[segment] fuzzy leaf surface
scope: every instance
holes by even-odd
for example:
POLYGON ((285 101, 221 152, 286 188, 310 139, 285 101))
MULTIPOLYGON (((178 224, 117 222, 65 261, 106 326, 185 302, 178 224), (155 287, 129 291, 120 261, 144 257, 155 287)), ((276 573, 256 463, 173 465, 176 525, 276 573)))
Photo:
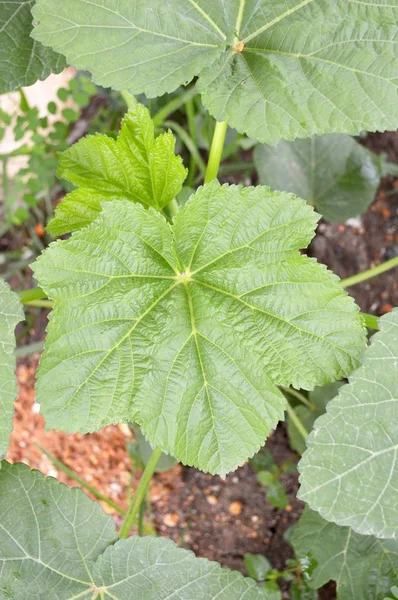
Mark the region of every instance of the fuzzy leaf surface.
POLYGON ((38 79, 43 79, 52 73, 59 73, 66 65, 65 58, 51 49, 32 39, 30 35, 33 28, 31 10, 35 0, 2 0, 0 15, 0 94, 12 91, 17 88, 33 84, 38 79))
POLYGON ((364 350, 364 328, 357 307, 340 285, 337 277, 298 251, 307 246, 313 236, 318 216, 304 201, 286 193, 273 192, 267 187, 220 186, 216 181, 199 189, 178 213, 171 228, 162 215, 129 202, 106 203, 100 216, 87 229, 74 233, 71 239, 53 244, 34 264, 35 277, 55 303, 38 378, 37 393, 49 427, 71 431, 91 431, 119 421, 138 422, 150 443, 184 463, 215 473, 227 473, 252 456, 283 415, 285 401, 275 384, 288 385, 309 389, 345 376, 355 368, 364 350))
POLYGON ((45 598, 53 600, 127 600, 168 599, 191 600, 195 598, 229 600, 268 600, 267 590, 260 590, 254 581, 243 577, 240 573, 221 568, 217 563, 195 557, 192 552, 178 548, 169 540, 151 537, 134 537, 118 541, 113 519, 102 512, 100 506, 91 500, 78 488, 71 489, 51 478, 46 478, 37 471, 32 471, 25 465, 4 463, 0 473, 0 589, 6 598, 17 600, 34 600, 45 598))
POLYGON ((6 453, 9 441, 9 436, 12 429, 12 422, 14 411, 14 403, 17 393, 17 387, 15 373, 15 359, 14 355, 15 343, 15 327, 24 317, 23 312, 18 295, 11 291, 7 283, 0 279, 0 460, 4 457, 6 453))
POLYGON ((199 76, 198 85, 205 105, 216 119, 260 141, 272 144, 280 140, 335 132, 357 134, 362 130, 396 129, 398 122, 398 100, 396 76, 398 65, 396 47, 398 32, 398 5, 388 0, 371 3, 360 0, 178 0, 169 3, 162 0, 124 0, 105 2, 101 0, 38 0, 33 13, 38 21, 34 34, 36 39, 66 55, 70 63, 90 70, 98 84, 154 97, 169 92, 199 76))
POLYGON ((362 214, 373 200, 380 182, 381 170, 380 159, 348 135, 333 134, 325 136, 317 136, 304 140, 297 140, 293 142, 280 141, 276 147, 265 145, 257 145, 254 154, 254 158, 260 182, 274 189, 291 192, 307 200, 328 221, 344 222, 349 218, 362 214))
POLYGON ((383 600, 393 584, 398 581, 398 543, 394 540, 381 540, 372 536, 365 536, 357 534, 349 527, 341 527, 333 523, 328 523, 316 512, 306 507, 303 514, 293 532, 291 540, 297 557, 318 563, 313 573, 309 574, 310 578, 309 585, 314 588, 320 588, 331 580, 337 582, 337 600, 383 600))
POLYGON ((362 366, 351 376, 350 383, 342 387, 338 396, 328 404, 327 413, 316 421, 313 432, 307 439, 308 450, 304 454, 299 466, 301 487, 299 497, 320 513, 327 520, 352 527, 354 531, 365 535, 369 534, 384 538, 398 538, 398 507, 397 503, 398 473, 398 309, 379 319, 380 331, 372 337, 371 344, 365 354, 362 366))
POLYGON ((175 138, 169 131, 155 138, 154 125, 147 107, 137 104, 123 119, 120 133, 116 141, 106 135, 100 134, 85 137, 60 155, 59 161, 58 176, 71 182, 79 188, 66 196, 58 206, 54 217, 47 228, 52 235, 57 236, 85 227, 97 217, 101 210, 101 203, 110 200, 127 200, 140 203, 147 207, 152 206, 160 210, 174 198, 180 191, 187 174, 180 157, 174 154, 175 138))

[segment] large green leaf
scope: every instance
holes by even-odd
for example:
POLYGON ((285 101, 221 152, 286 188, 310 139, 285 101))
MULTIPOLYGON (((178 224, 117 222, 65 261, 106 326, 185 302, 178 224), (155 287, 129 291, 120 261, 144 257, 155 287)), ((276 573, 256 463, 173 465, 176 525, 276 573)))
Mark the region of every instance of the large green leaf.
POLYGON ((350 527, 342 527, 326 521, 318 514, 307 507, 293 533, 291 540, 297 556, 312 565, 315 560, 316 567, 309 582, 311 587, 319 588, 331 580, 337 581, 337 600, 384 600, 385 594, 389 592, 392 585, 398 581, 398 543, 393 540, 380 540, 374 537, 356 534, 350 527))
POLYGON ((20 302, 18 297, 9 287, 7 283, 0 279, 0 461, 4 456, 8 447, 10 431, 12 430, 12 422, 14 411, 14 401, 17 394, 17 388, 15 374, 15 359, 14 355, 15 341, 15 337, 14 333, 16 325, 24 318, 20 302))
POLYGON ((33 34, 37 40, 65 54, 70 62, 80 68, 89 68, 98 83, 118 89, 128 88, 132 93, 144 93, 151 97, 170 92, 199 74, 199 87, 205 105, 218 120, 227 120, 232 127, 266 143, 323 133, 342 132, 357 134, 362 130, 396 129, 398 122, 398 99, 396 77, 398 62, 396 50, 398 7, 388 0, 374 2, 338 0, 178 0, 169 3, 162 0, 91 0, 38 0, 34 13, 38 23, 33 34))
POLYGON ((35 0, 2 0, 0 14, 0 94, 13 90, 19 87, 33 84, 38 79, 45 79, 51 72, 59 73, 66 65, 64 57, 29 37, 33 27, 31 9, 35 0))
POLYGON ((118 542, 113 519, 102 512, 99 505, 92 501, 78 488, 70 489, 51 478, 44 478, 42 474, 22 464, 11 465, 4 462, 0 474, 0 598, 19 600, 146 600, 191 600, 198 598, 205 600, 268 600, 268 592, 257 587, 254 581, 243 577, 240 573, 221 568, 217 563, 195 557, 192 552, 178 548, 169 540, 151 537, 134 537, 118 542))
POLYGON ((259 449, 267 435, 282 417, 285 402, 275 383, 310 388, 345 376, 355 368, 364 350, 364 328, 357 307, 341 286, 337 278, 314 260, 299 253, 312 239, 318 216, 305 202, 289 194, 274 192, 265 187, 220 186, 216 181, 198 190, 178 213, 171 228, 161 214, 124 201, 106 203, 100 216, 89 228, 75 233, 70 240, 53 244, 36 262, 33 271, 48 295, 56 301, 39 372, 37 392, 48 426, 71 431, 89 431, 124 420, 138 422, 153 447, 158 445, 181 462, 212 472, 224 473, 238 466, 259 449))
POLYGON ((343 222, 364 212, 373 200, 380 182, 381 170, 380 158, 362 146, 349 136, 341 134, 324 136, 316 136, 309 139, 291 142, 281 141, 275 148, 267 145, 257 145, 254 154, 254 158, 260 183, 268 185, 272 188, 294 193, 305 199, 319 211, 326 220, 343 222))
POLYGON ((58 176, 76 185, 78 189, 67 195, 58 206, 55 216, 48 226, 48 230, 53 236, 61 235, 88 225, 96 218, 101 210, 101 202, 108 200, 128 200, 161 209, 173 199, 180 191, 187 174, 180 157, 174 154, 175 137, 169 132, 155 138, 154 125, 148 109, 138 103, 123 119, 119 136, 116 141, 105 135, 87 136, 60 155, 58 176))
MULTIPOLYGON (((294 407, 294 411, 308 432, 312 430, 314 423, 318 417, 325 413, 327 404, 335 397, 343 382, 334 382, 326 386, 315 388, 316 389, 308 394, 308 399, 312 405, 312 409, 302 403, 294 407)), ((287 421, 287 429, 290 446, 301 455, 306 450, 306 442, 303 438, 302 434, 298 431, 296 426, 288 414, 287 421)))
POLYGON ((313 432, 307 439, 308 448, 299 464, 301 486, 299 497, 307 502, 326 519, 342 525, 349 525, 357 532, 386 538, 398 536, 398 505, 397 500, 398 478, 398 359, 398 310, 379 319, 380 331, 374 335, 361 367, 350 377, 350 383, 342 388, 338 396, 328 404, 327 413, 316 421, 313 432))

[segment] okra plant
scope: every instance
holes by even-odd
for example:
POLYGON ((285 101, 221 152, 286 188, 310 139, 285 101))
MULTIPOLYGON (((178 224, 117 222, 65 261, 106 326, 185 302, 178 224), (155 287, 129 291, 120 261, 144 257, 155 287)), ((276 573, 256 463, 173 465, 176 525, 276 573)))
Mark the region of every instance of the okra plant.
MULTIPOLYGON (((274 586, 246 579, 156 537, 128 537, 162 450, 186 465, 223 476, 254 456, 286 412, 307 446, 299 466, 301 485, 299 497, 309 504, 291 539, 306 576, 305 588, 317 588, 333 578, 337 583, 339 600, 392 598, 398 581, 398 412, 397 387, 398 311, 378 319, 361 313, 344 288, 349 285, 303 252, 311 242, 320 216, 310 204, 322 212, 326 198, 305 184, 301 200, 282 182, 280 192, 265 186, 220 185, 217 176, 228 126, 267 146, 255 150, 261 178, 281 179, 270 165, 270 145, 293 143, 300 158, 305 161, 307 139, 317 135, 323 148, 340 142, 343 167, 347 156, 368 161, 367 184, 372 186, 381 173, 354 141, 341 135, 398 128, 398 2, 392 0, 38 0, 17 0, 0 6, 0 88, 3 93, 62 69, 66 64, 90 71, 95 83, 121 91, 131 104, 116 140, 104 135, 87 136, 59 156, 59 176, 76 186, 61 202, 47 230, 54 236, 71 235, 50 245, 31 267, 40 287, 21 295, 25 302, 47 297, 54 303, 37 378, 37 397, 48 428, 86 433, 116 422, 137 423, 153 450, 118 536, 111 520, 79 490, 72 490, 22 465, 3 462, 0 474, 0 597, 20 599, 281 598, 274 586), (135 102, 134 95, 161 96, 185 85, 195 85, 205 107, 217 121, 204 182, 182 206, 176 202, 187 174, 170 131, 157 136, 149 110, 135 102), (286 399, 347 378, 316 422, 310 435, 286 399), (367 346, 367 326, 378 331, 367 346)), ((5 455, 12 419, 15 384, 13 359, 14 327, 23 316, 18 296, 3 282, 0 289, 1 367, 1 452, 5 455)), ((369 204, 368 188, 351 208, 344 189, 345 209, 355 214, 369 204)), ((359 282, 398 263, 394 258, 386 267, 356 276, 359 282)))

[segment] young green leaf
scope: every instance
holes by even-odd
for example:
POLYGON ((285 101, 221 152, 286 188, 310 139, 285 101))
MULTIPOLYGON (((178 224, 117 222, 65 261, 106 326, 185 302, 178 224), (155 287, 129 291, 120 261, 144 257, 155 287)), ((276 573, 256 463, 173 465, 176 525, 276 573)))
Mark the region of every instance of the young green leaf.
POLYGON ((380 182, 381 171, 380 158, 359 144, 355 139, 342 134, 315 136, 310 139, 291 142, 281 141, 275 148, 267 145, 257 145, 254 154, 254 158, 260 183, 268 185, 272 188, 294 193, 305 199, 319 211, 326 220, 343 222, 364 212, 373 200, 380 182))
POLYGON ((307 507, 293 532, 291 541, 298 558, 309 558, 318 564, 310 577, 309 585, 314 588, 319 588, 331 580, 337 581, 337 600, 383 600, 398 577, 398 543, 393 540, 380 540, 371 536, 365 536, 354 533, 350 527, 341 527, 326 521, 318 514, 307 507))
POLYGON ((44 79, 51 73, 59 73, 66 65, 65 58, 31 38, 30 34, 33 28, 31 10, 35 0, 8 0, 1 2, 0 21, 0 95, 20 87, 33 84, 38 79, 44 79))
POLYGON ((48 226, 48 231, 55 236, 64 234, 86 226, 94 220, 101 210, 101 202, 108 200, 127 200, 140 203, 147 207, 152 206, 160 210, 174 198, 180 191, 187 174, 180 157, 174 154, 175 139, 170 131, 155 138, 154 125, 148 109, 138 103, 123 119, 119 136, 116 141, 105 135, 86 136, 60 155, 58 176, 75 184, 79 188, 66 196, 57 208, 55 216, 48 226))
POLYGON ((46 347, 39 371, 37 392, 48 426, 71 431, 91 431, 119 421, 137 421, 150 443, 184 463, 221 475, 235 468, 256 452, 283 415, 285 401, 275 383, 310 389, 349 374, 357 365, 365 346, 365 330, 357 308, 335 276, 314 260, 300 254, 313 237, 318 215, 303 201, 286 193, 273 192, 265 187, 220 186, 216 181, 199 189, 180 210, 171 227, 160 213, 129 202, 105 203, 103 211, 89 227, 72 235, 70 240, 52 244, 34 264, 35 275, 55 305, 50 321, 46 347))
POLYGON ((398 389, 397 365, 398 349, 398 309, 379 320, 380 332, 374 335, 364 358, 363 365, 350 377, 350 383, 342 387, 338 396, 328 404, 327 413, 316 421, 313 432, 307 439, 308 448, 299 464, 301 486, 299 497, 307 502, 327 520, 352 527, 355 532, 387 538, 398 537, 398 509, 397 500, 398 478, 398 422, 397 413, 398 389))
POLYGON ((10 432, 12 428, 12 420, 14 412, 14 401, 17 394, 15 372, 15 359, 14 355, 15 343, 15 327, 24 317, 20 302, 18 297, 9 287, 7 283, 0 279, 0 460, 4 458, 8 445, 10 432))
POLYGON ((70 489, 51 478, 44 478, 42 474, 22 464, 11 465, 4 462, 0 474, 0 589, 4 598, 33 600, 37 599, 66 600, 80 599, 93 600, 140 600, 176 598, 187 600, 195 598, 229 600, 267 600, 271 597, 252 580, 243 577, 240 573, 221 568, 217 563, 195 557, 192 552, 178 548, 169 539, 149 537, 134 537, 118 541, 113 519, 102 512, 99 505, 92 501, 78 488, 70 489))
POLYGON ((33 13, 38 22, 34 32, 34 38, 65 54, 72 65, 91 70, 96 81, 102 85, 155 97, 174 90, 199 75, 199 87, 205 105, 217 120, 227 120, 230 126, 254 138, 267 143, 324 133, 341 132, 357 134, 362 130, 396 129, 398 121, 396 74, 398 69, 396 42, 398 11, 394 3, 385 1, 375 3, 341 0, 261 0, 254 3, 243 0, 135 0, 120 0, 105 6, 102 0, 92 0, 89 4, 83 0, 38 0, 33 13))
MULTIPOLYGON (((312 430, 314 423, 318 417, 325 413, 327 404, 337 395, 339 388, 343 385, 342 382, 334 382, 326 386, 317 388, 309 394, 309 400, 314 407, 313 410, 301 404, 294 407, 295 412, 307 431, 309 432, 312 430)), ((293 450, 302 455, 306 448, 306 443, 301 434, 297 429, 295 424, 289 416, 287 418, 287 428, 289 443, 293 450)))
POLYGON ((268 572, 272 569, 272 565, 264 555, 247 553, 244 556, 244 565, 247 571, 250 576, 257 581, 264 581, 268 572))

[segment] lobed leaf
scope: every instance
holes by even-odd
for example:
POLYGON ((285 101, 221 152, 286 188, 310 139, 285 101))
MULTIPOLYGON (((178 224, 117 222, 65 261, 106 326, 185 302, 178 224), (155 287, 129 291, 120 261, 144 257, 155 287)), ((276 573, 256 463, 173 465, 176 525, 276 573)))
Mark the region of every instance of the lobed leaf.
POLYGON ((307 246, 313 236, 318 217, 305 202, 289 194, 273 192, 265 187, 220 186, 216 181, 199 189, 178 213, 171 228, 161 214, 128 202, 105 203, 103 212, 87 229, 74 233, 70 240, 51 244, 33 266, 36 278, 55 303, 38 377, 37 393, 49 428, 87 432, 121 421, 136 421, 153 447, 159 446, 180 461, 214 473, 226 474, 255 453, 283 415, 285 401, 275 384, 290 385, 308 389, 345 376, 357 366, 365 345, 365 330, 357 308, 334 276, 314 260, 300 254, 299 249, 307 246))
POLYGON ((102 512, 99 505, 91 500, 78 488, 70 489, 51 478, 44 478, 42 474, 22 464, 11 464, 4 462, 0 474, 0 589, 6 598, 17 600, 36 600, 40 598, 55 600, 73 600, 77 598, 89 600, 127 600, 168 599, 191 600, 195 598, 229 600, 266 600, 271 597, 252 580, 243 577, 240 573, 221 568, 217 563, 195 557, 192 552, 178 548, 169 539, 149 537, 134 537, 118 541, 113 519, 102 512))
POLYGON ((333 579, 337 584, 337 600, 383 600, 398 578, 398 543, 393 540, 380 540, 374 537, 356 534, 350 527, 342 527, 326 521, 317 513, 306 507, 298 525, 294 528, 291 541, 297 556, 307 562, 311 563, 315 562, 316 567, 313 573, 309 574, 309 585, 314 588, 319 588, 333 579))
POLYGON ((257 145, 254 154, 254 159, 259 176, 259 183, 269 185, 271 188, 294 193, 305 199, 319 211, 326 220, 343 222, 352 217, 362 214, 373 200, 380 182, 381 171, 380 158, 359 144, 355 139, 343 134, 333 134, 325 136, 317 136, 304 140, 297 140, 293 142, 280 141, 275 148, 267 145, 257 145))
POLYGON ((58 73, 64 69, 66 65, 64 57, 31 38, 30 34, 33 28, 31 9, 34 4, 34 0, 2 0, 0 15, 0 94, 12 91, 17 88, 33 84, 38 79, 44 79, 52 73, 58 73))
POLYGON ((24 318, 23 311, 18 296, 9 287, 7 283, 0 279, 0 460, 5 456, 8 446, 10 433, 12 429, 12 422, 14 411, 14 403, 17 393, 17 387, 15 375, 15 359, 14 355, 15 343, 15 337, 14 333, 16 325, 24 318))
POLYGON ((397 376, 398 336, 398 309, 379 319, 380 331, 372 337, 371 345, 366 352, 362 366, 351 376, 349 384, 341 388, 338 396, 328 404, 327 413, 316 421, 313 432, 307 439, 308 450, 304 454, 299 466, 301 487, 299 497, 307 502, 327 520, 352 527, 355 532, 386 538, 398 538, 398 507, 397 503, 398 473, 397 455, 398 449, 398 380, 397 376))
POLYGON ((398 69, 397 46, 398 6, 387 0, 372 3, 359 0, 175 0, 169 3, 162 0, 112 0, 105 5, 102 0, 38 0, 34 12, 38 23, 33 34, 36 39, 64 54, 72 65, 91 70, 96 81, 102 85, 154 97, 169 92, 199 76, 198 87, 205 105, 218 121, 227 120, 230 126, 260 141, 273 144, 280 139, 292 139, 331 132, 358 134, 363 130, 397 129, 398 111, 396 74, 398 69))
POLYGON ((174 154, 175 139, 171 132, 165 133, 156 138, 153 121, 147 108, 138 104, 127 113, 122 122, 119 136, 116 141, 106 135, 100 134, 85 137, 60 155, 59 161, 58 176, 76 185, 78 189, 67 195, 58 206, 54 217, 46 228, 52 235, 57 236, 85 227, 97 217, 101 210, 101 203, 108 200, 127 200, 140 203, 147 207, 152 206, 160 210, 174 198, 180 191, 187 174, 180 157, 174 154))

